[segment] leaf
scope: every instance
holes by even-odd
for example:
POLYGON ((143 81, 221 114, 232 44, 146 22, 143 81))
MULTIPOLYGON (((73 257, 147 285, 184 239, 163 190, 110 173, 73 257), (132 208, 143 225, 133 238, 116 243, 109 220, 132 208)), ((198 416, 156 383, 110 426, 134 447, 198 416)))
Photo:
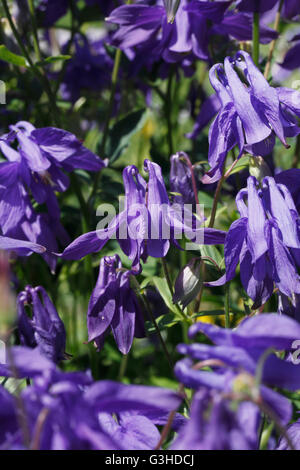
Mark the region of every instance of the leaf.
MULTIPOLYGON (((241 157, 237 164, 235 166, 230 173, 230 175, 232 175, 241 171, 248 168, 249 166, 249 158, 248 156, 245 156, 241 157)), ((226 168, 225 173, 229 170, 231 165, 230 166, 226 168)))
POLYGON ((108 157, 111 164, 117 160, 123 153, 130 143, 132 136, 134 135, 142 128, 146 118, 147 112, 148 111, 144 108, 129 114, 115 124, 111 131, 110 131, 105 153, 108 157))
MULTIPOLYGON (((156 322, 160 331, 165 330, 163 329, 169 328, 173 326, 180 321, 177 317, 176 319, 173 314, 166 314, 156 318, 156 322)), ((145 324, 146 329, 149 334, 155 333, 156 329, 151 321, 146 321, 145 324)))
POLYGON ((5 45, 0 45, 0 60, 10 63, 17 66, 23 67, 27 67, 28 65, 26 60, 25 57, 16 54, 8 50, 5 45))
POLYGON ((160 278, 155 276, 152 280, 155 286, 162 297, 165 303, 171 312, 172 311, 178 318, 179 314, 179 309, 173 302, 168 286, 167 282, 165 278, 160 278))
POLYGON ((35 63, 37 64, 34 65, 40 66, 44 66, 60 61, 64 61, 69 60, 73 57, 69 55, 58 55, 56 56, 50 56, 46 58, 41 61, 35 63))
POLYGON ((223 264, 223 257, 219 251, 215 246, 211 245, 201 245, 200 250, 202 258, 203 257, 208 257, 214 260, 217 265, 221 268, 223 264))

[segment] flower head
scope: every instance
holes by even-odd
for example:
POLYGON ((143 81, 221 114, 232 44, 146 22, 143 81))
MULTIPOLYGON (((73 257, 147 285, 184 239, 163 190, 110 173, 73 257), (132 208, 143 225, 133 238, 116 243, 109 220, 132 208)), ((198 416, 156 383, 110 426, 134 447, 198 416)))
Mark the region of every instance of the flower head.
POLYGON ((18 296, 17 304, 18 306, 18 328, 22 345, 33 348, 37 347, 42 354, 54 362, 58 362, 65 358, 66 334, 64 325, 44 288, 40 286, 34 288, 28 285, 18 296), (26 311, 26 306, 31 307, 32 317, 30 318, 26 311))

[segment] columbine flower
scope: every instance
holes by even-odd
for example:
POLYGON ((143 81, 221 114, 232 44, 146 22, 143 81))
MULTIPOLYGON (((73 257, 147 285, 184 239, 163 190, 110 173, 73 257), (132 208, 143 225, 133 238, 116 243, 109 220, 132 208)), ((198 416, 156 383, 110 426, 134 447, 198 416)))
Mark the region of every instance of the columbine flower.
POLYGON ((57 362, 65 358, 66 333, 64 325, 44 288, 40 286, 34 288, 28 285, 18 296, 17 304, 18 306, 18 327, 20 336, 21 344, 33 348, 37 347, 41 353, 52 361, 57 362), (28 317, 25 306, 31 307, 32 318, 28 317))
POLYGON ((240 274, 242 283, 249 296, 254 302, 253 309, 266 302, 273 292, 274 286, 278 287, 279 291, 289 297, 300 292, 300 278, 298 274, 300 241, 298 229, 299 216, 289 191, 286 186, 276 183, 273 177, 267 177, 263 179, 261 188, 259 188, 257 180, 253 177, 249 177, 247 187, 239 192, 236 198, 237 207, 241 217, 232 224, 227 234, 224 247, 226 274, 218 281, 209 284, 214 285, 219 285, 233 278, 238 264, 240 261, 240 274), (244 201, 247 196, 248 206, 244 201))
POLYGON ((174 202, 182 205, 189 204, 196 205, 195 197, 193 189, 192 176, 191 170, 187 163, 189 157, 183 152, 179 152, 171 157, 170 180, 170 188, 173 193, 177 193, 173 197, 174 202))
POLYGON ((64 251, 61 256, 66 259, 79 259, 90 253, 100 251, 110 238, 116 237, 122 250, 133 262, 133 269, 139 269, 140 260, 146 261, 148 256, 157 257, 162 257, 166 255, 170 247, 170 241, 177 245, 176 238, 182 238, 183 232, 189 240, 204 244, 222 244, 225 237, 225 232, 201 227, 202 222, 195 218, 189 210, 185 211, 185 217, 182 221, 182 206, 171 206, 168 196, 159 164, 145 160, 144 167, 149 174, 148 184, 139 173, 137 168, 133 165, 125 168, 123 172, 123 178, 125 189, 125 209, 115 217, 106 228, 84 234, 71 243, 64 251))
MULTIPOLYGON (((1 375, 14 376, 14 371, 20 377, 36 378, 32 385, 21 391, 20 398, 24 404, 24 412, 27 434, 25 440, 20 426, 15 398, 0 385, 0 449, 31 448, 43 450, 111 450, 146 449, 155 449, 160 439, 160 435, 155 425, 165 425, 170 413, 179 407, 182 397, 174 391, 157 387, 137 385, 126 385, 108 380, 94 382, 89 374, 80 372, 64 373, 57 369, 52 362, 40 355, 38 351, 22 347, 11 348, 14 368, 0 364, 1 375), (43 426, 37 443, 36 428, 42 420, 43 426)), ((177 427, 184 421, 177 418, 177 427)))
POLYGON ((234 403, 230 400, 222 397, 218 392, 203 389, 196 392, 191 405, 190 418, 180 430, 170 449, 175 450, 255 450, 258 446, 257 429, 258 431, 259 415, 256 406, 249 402, 234 403))
MULTIPOLYGON (((66 190, 69 184, 69 179, 64 171, 70 172, 77 168, 93 171, 100 171, 105 164, 102 160, 83 146, 74 135, 61 129, 47 128, 36 129, 32 124, 22 121, 10 127, 10 132, 0 138, 0 148, 7 161, 0 164, 0 227, 3 234, 19 239, 23 238, 46 246, 51 253, 57 251, 56 237, 65 245, 69 239, 60 222, 60 211, 55 192, 62 192, 66 190), (38 204, 46 204, 48 213, 36 214, 28 195, 29 191, 38 204), (19 145, 16 151, 13 146, 16 140, 19 145)), ((55 257, 48 253, 44 256, 54 271, 55 265, 55 257)))
POLYGON ((221 21, 226 10, 230 5, 231 1, 207 2, 190 2, 186 0, 174 0, 169 1, 165 0, 164 7, 159 5, 152 6, 139 4, 122 6, 112 11, 110 15, 106 20, 119 26, 118 30, 113 37, 113 44, 123 49, 134 47, 142 48, 149 51, 154 60, 162 58, 167 62, 182 60, 184 54, 193 52, 196 57, 204 60, 208 58, 207 41, 205 37, 207 32, 207 19, 217 22, 221 21))
POLYGON ((123 270, 121 261, 118 255, 109 257, 105 257, 101 259, 98 279, 89 303, 87 321, 89 341, 94 341, 98 349, 102 348, 106 336, 112 331, 119 349, 123 354, 127 354, 131 347, 133 341, 133 337, 144 337, 144 318, 135 293, 130 286, 130 276, 132 272, 123 270))
MULTIPOLYGON (((232 404, 249 403, 255 408, 250 413, 256 415, 256 423, 255 430, 257 434, 259 422, 257 414, 264 410, 268 415, 271 409, 278 422, 285 425, 289 422, 292 414, 292 407, 289 400, 269 387, 277 387, 294 391, 298 390, 300 385, 299 366, 279 358, 272 349, 280 351, 290 349, 295 339, 299 338, 300 330, 300 325, 288 317, 275 314, 262 314, 244 320, 233 330, 221 328, 210 324, 199 322, 190 327, 189 336, 193 337, 197 332, 203 332, 215 345, 195 343, 178 345, 178 351, 190 357, 178 362, 175 367, 175 373, 177 377, 185 386, 195 389, 213 391, 218 392, 220 404, 224 400, 231 400, 232 404), (211 371, 201 370, 209 366, 211 371)), ((201 405, 205 409, 206 405, 205 400, 201 405)), ((190 419, 195 423, 197 416, 190 419)), ((205 435, 201 434, 205 444, 205 435)), ((201 445, 201 440, 197 445, 201 445)))
POLYGON ((254 12, 263 13, 267 11, 272 9, 276 4, 279 0, 263 0, 265 1, 257 0, 238 0, 236 7, 241 11, 248 12, 254 12))
MULTIPOLYGON (((110 86, 113 63, 104 46, 105 40, 91 41, 87 38, 77 34, 74 39, 74 52, 71 59, 67 61, 65 71, 60 90, 63 99, 72 101, 74 103, 85 91, 98 92, 105 88, 110 86)), ((65 48, 64 46, 61 51, 64 52, 65 48)))
MULTIPOLYGON (((243 51, 239 51, 234 59, 227 57, 224 62, 224 67, 219 63, 212 67, 209 74, 211 84, 215 90, 221 104, 221 108, 210 128, 209 135, 209 152, 208 159, 211 169, 201 180, 205 183, 211 183, 221 178, 222 168, 228 151, 238 144, 239 150, 238 158, 246 151, 255 156, 263 156, 270 153, 275 143, 276 134, 285 147, 289 147, 286 141, 286 137, 291 137, 299 134, 300 130, 294 117, 300 115, 300 93, 286 88, 274 88, 270 86, 259 70, 254 64, 250 55, 243 51), (249 87, 246 87, 236 72, 235 67, 242 71, 249 87)), ((207 122, 206 118, 202 115, 200 125, 197 123, 198 129, 202 127, 202 122, 207 122)))
MULTIPOLYGON (((286 432, 293 445, 294 450, 300 450, 300 420, 298 419, 297 421, 290 425, 286 428, 286 432)), ((285 436, 281 436, 281 437, 277 445, 275 450, 291 450, 285 436)))

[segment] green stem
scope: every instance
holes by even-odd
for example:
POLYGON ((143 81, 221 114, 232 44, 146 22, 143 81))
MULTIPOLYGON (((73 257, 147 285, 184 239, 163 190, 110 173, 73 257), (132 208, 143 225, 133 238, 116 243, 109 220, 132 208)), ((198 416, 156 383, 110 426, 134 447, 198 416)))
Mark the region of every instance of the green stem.
POLYGON ((37 60, 41 61, 42 58, 40 49, 36 22, 35 11, 33 0, 27 0, 30 14, 33 32, 33 44, 37 60))
POLYGON ((27 61, 32 71, 36 76, 40 80, 44 87, 47 95, 54 122, 59 126, 59 114, 57 110, 54 96, 52 92, 50 84, 46 75, 40 72, 39 68, 34 64, 22 40, 21 36, 20 36, 12 18, 7 2, 7 0, 1 0, 7 18, 12 31, 17 42, 19 47, 27 61))
POLYGON ((127 355, 123 355, 121 360, 118 377, 118 381, 121 382, 122 382, 123 379, 127 368, 128 360, 128 355, 130 354, 125 354, 127 355))
POLYGON ((166 345, 164 340, 163 339, 160 331, 154 316, 147 298, 144 294, 141 294, 147 312, 149 315, 154 326, 160 342, 165 355, 169 365, 173 373, 173 371, 174 365, 169 353, 166 345))
POLYGON ((225 179, 225 162, 224 163, 222 175, 218 183, 214 198, 212 210, 209 224, 209 228, 213 228, 215 221, 216 214, 219 198, 223 183, 225 179))
POLYGON ((230 284, 229 282, 225 284, 225 300, 224 304, 225 316, 225 326, 226 328, 230 328, 230 284))
POLYGON ((174 74, 174 69, 171 65, 171 69, 170 71, 168 80, 166 97, 165 104, 165 111, 167 123, 167 134, 169 150, 169 155, 173 155, 174 151, 173 138, 172 132, 173 134, 172 115, 172 89, 174 74))
MULTIPOLYGON (((277 39, 277 38, 271 42, 267 61, 264 73, 264 78, 268 79, 269 74, 274 51, 277 39)), ((281 15, 281 11, 283 6, 284 0, 281 0, 279 5, 278 8, 275 19, 273 29, 278 32, 279 28, 281 15)))
MULTIPOLYGON (((109 133, 111 119, 113 111, 113 106, 114 106, 117 83, 121 61, 122 53, 121 49, 117 49, 115 57, 113 71, 112 70, 111 87, 110 96, 105 123, 104 127, 103 136, 100 148, 100 155, 102 159, 105 154, 105 148, 109 133)), ((91 201, 97 190, 99 181, 100 174, 101 172, 96 173, 93 188, 88 201, 91 201)))
POLYGON ((259 20, 259 13, 254 11, 253 16, 253 24, 252 39, 253 43, 252 56, 254 62, 257 67, 259 64, 259 43, 260 39, 259 20))
POLYGON ((161 258, 162 266, 163 267, 164 275, 166 279, 171 296, 173 298, 174 293, 172 284, 168 268, 167 263, 165 259, 166 258, 161 258))

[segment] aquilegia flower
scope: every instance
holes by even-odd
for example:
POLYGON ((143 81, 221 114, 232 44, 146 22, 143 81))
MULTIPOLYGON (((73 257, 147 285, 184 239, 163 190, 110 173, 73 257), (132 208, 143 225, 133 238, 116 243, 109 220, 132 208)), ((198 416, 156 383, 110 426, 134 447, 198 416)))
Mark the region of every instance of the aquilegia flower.
POLYGON ((269 387, 277 387, 294 391, 299 389, 300 383, 299 366, 278 357, 273 350, 289 350, 300 333, 300 325, 288 317, 275 314, 261 314, 244 320, 233 330, 221 328, 210 324, 199 322, 190 327, 189 336, 193 337, 198 332, 204 333, 215 345, 210 345, 201 343, 187 344, 179 344, 178 351, 190 357, 178 362, 175 367, 175 373, 178 379, 187 387, 217 393, 211 405, 218 408, 211 411, 211 420, 207 427, 211 433, 211 438, 197 426, 197 418, 201 420, 201 416, 212 398, 204 393, 195 396, 196 402, 192 408, 191 422, 184 427, 179 435, 176 448, 180 448, 181 438, 193 442, 196 448, 210 447, 218 449, 218 439, 212 438, 218 430, 221 440, 226 448, 238 448, 238 444, 234 442, 233 438, 222 433, 222 429, 231 428, 237 438, 240 422, 241 405, 247 404, 248 411, 244 418, 247 422, 247 413, 250 426, 247 431, 243 431, 240 437, 245 444, 251 434, 251 447, 258 444, 257 437, 261 412, 274 415, 277 422, 286 425, 292 417, 292 406, 289 400, 269 387), (231 410, 238 409, 235 419, 229 413, 228 400, 232 403, 231 410), (219 416, 218 407, 223 408, 223 419, 219 416), (205 367, 211 367, 211 371, 201 370, 205 367), (225 418, 226 414, 229 421, 225 418))
POLYGON ((207 32, 206 23, 208 19, 217 22, 221 21, 226 10, 230 5, 231 1, 220 1, 212 3, 207 1, 190 3, 188 0, 174 1, 165 0, 163 5, 149 5, 141 4, 125 5, 113 10, 106 21, 120 25, 113 37, 113 44, 123 49, 137 47, 148 51, 155 60, 162 58, 167 62, 173 62, 183 59, 183 54, 192 53, 197 57, 204 60, 208 58, 207 41, 205 37, 207 32), (186 8, 191 5, 191 11, 186 8))
MULTIPOLYGON (((233 60, 228 56, 224 62, 224 67, 219 63, 212 67, 209 74, 211 84, 215 90, 221 105, 220 111, 211 125, 209 133, 209 150, 208 159, 211 169, 202 179, 202 183, 212 183, 221 177, 223 165, 228 151, 238 145, 240 158, 244 151, 256 156, 263 156, 269 154, 275 145, 275 134, 285 147, 289 147, 285 138, 295 136, 300 132, 295 116, 300 116, 300 93, 294 90, 283 88, 274 88, 270 86, 260 71, 254 64, 250 55, 243 51, 239 51, 233 60), (242 71, 248 86, 243 83, 234 67, 242 71)), ((200 119, 201 125, 197 124, 197 132, 211 116, 211 109, 207 120, 202 114, 200 119)), ((193 133, 193 138, 197 134, 193 133)))
MULTIPOLYGON (((82 145, 74 135, 61 129, 51 128, 36 129, 31 123, 22 121, 10 127, 10 132, 0 137, 0 148, 7 161, 0 163, 0 225, 3 235, 26 240, 43 245, 51 252, 57 251, 57 239, 66 244, 69 238, 60 222, 60 211, 55 192, 63 192, 68 188, 69 180, 64 171, 70 172, 77 168, 93 171, 100 171, 105 164, 101 159, 82 145), (46 205, 47 212, 37 214, 32 205, 29 193, 30 192, 37 203, 46 205), (18 145, 17 151, 13 146, 16 140, 18 145)), ((54 270, 56 261, 53 255, 46 253, 45 258, 50 265, 51 269, 54 270)))
POLYGON ((180 204, 172 206, 168 197, 161 170, 158 164, 145 159, 144 164, 145 171, 149 173, 149 180, 147 184, 136 167, 132 165, 125 168, 123 172, 123 178, 125 189, 125 209, 111 220, 107 228, 99 228, 95 231, 84 234, 72 242, 64 251, 61 256, 66 259, 79 259, 90 253, 100 251, 110 238, 116 237, 122 250, 133 262, 133 269, 139 270, 140 260, 146 261, 148 256, 157 257, 162 257, 166 255, 170 247, 170 241, 178 246, 176 239, 182 238, 183 234, 193 242, 204 244, 223 244, 225 237, 225 232, 219 230, 200 227, 202 222, 195 218, 191 212, 187 210, 182 218, 182 208, 180 204))
POLYGON ((65 358, 66 334, 64 325, 57 312, 55 307, 44 288, 40 286, 34 288, 28 285, 18 296, 17 302, 18 316, 18 329, 22 345, 33 348, 38 347, 40 352, 49 359, 55 362, 59 362, 65 358), (31 316, 27 315, 26 306, 31 310, 31 316))
MULTIPOLYGON (((189 159, 188 155, 183 152, 179 152, 171 157, 170 161, 171 165, 170 172, 170 188, 173 193, 177 193, 173 197, 174 202, 182 205, 187 204, 195 205, 196 204, 194 192, 193 187, 193 183, 191 170, 188 164, 189 159)), ((195 182, 195 187, 197 191, 196 180, 195 182)))
MULTIPOLYGON (((34 383, 20 392, 20 399, 24 405, 23 429, 18 418, 18 405, 13 395, 0 386, 0 449, 8 449, 73 450, 117 450, 140 449, 155 449, 160 439, 160 435, 156 426, 165 424, 170 412, 177 410, 183 398, 174 391, 157 387, 150 387, 139 385, 126 385, 110 381, 94 382, 89 374, 80 372, 64 373, 57 369, 51 361, 40 355, 38 349, 32 350, 22 347, 11 348, 14 367, 0 364, 0 375, 11 376, 34 378, 34 383), (37 427, 40 422, 43 424, 37 440, 37 427)), ((177 417, 175 426, 179 427, 184 420, 177 417)))
POLYGON ((106 336, 112 331, 119 349, 123 354, 127 354, 131 347, 133 341, 133 337, 142 337, 145 335, 144 328, 144 319, 143 314, 134 290, 130 286, 130 275, 135 273, 131 271, 124 271, 121 261, 118 255, 108 257, 101 258, 98 280, 90 298, 87 317, 88 335, 89 341, 94 341, 98 349, 102 348, 106 336))
POLYGON ((258 448, 258 436, 259 414, 256 406, 247 401, 235 403, 231 400, 221 396, 221 394, 213 390, 201 389, 195 393, 191 405, 190 418, 180 429, 178 434, 174 442, 171 446, 171 450, 254 450, 258 448))
POLYGON ((241 217, 232 224, 227 234, 224 246, 226 273, 222 278, 209 285, 219 285, 230 280, 234 277, 236 268, 240 261, 240 274, 242 283, 248 295, 254 302, 253 308, 256 308, 267 301, 272 294, 275 286, 286 296, 291 297, 295 294, 300 293, 300 278, 297 272, 297 266, 299 266, 300 241, 298 225, 299 221, 299 216, 288 188, 282 184, 276 184, 274 178, 270 177, 264 178, 260 189, 256 178, 249 176, 247 183, 247 188, 241 190, 236 197, 236 204, 241 217), (244 200, 247 196, 247 206, 244 200))
MULTIPOLYGON (((294 450, 300 450, 300 420, 298 419, 297 421, 287 427, 286 432, 293 445, 294 450)), ((291 450, 285 436, 281 436, 279 441, 276 447, 276 450, 291 450)))
MULTIPOLYGON (((104 40, 94 41, 89 41, 87 38, 77 34, 74 39, 74 45, 75 49, 71 59, 67 61, 64 75, 60 89, 63 99, 75 102, 85 91, 97 92, 101 91, 105 87, 109 88, 111 81, 111 76, 113 65, 113 61, 107 52, 104 46, 104 40)), ((64 53, 64 46, 62 50, 64 53)))

